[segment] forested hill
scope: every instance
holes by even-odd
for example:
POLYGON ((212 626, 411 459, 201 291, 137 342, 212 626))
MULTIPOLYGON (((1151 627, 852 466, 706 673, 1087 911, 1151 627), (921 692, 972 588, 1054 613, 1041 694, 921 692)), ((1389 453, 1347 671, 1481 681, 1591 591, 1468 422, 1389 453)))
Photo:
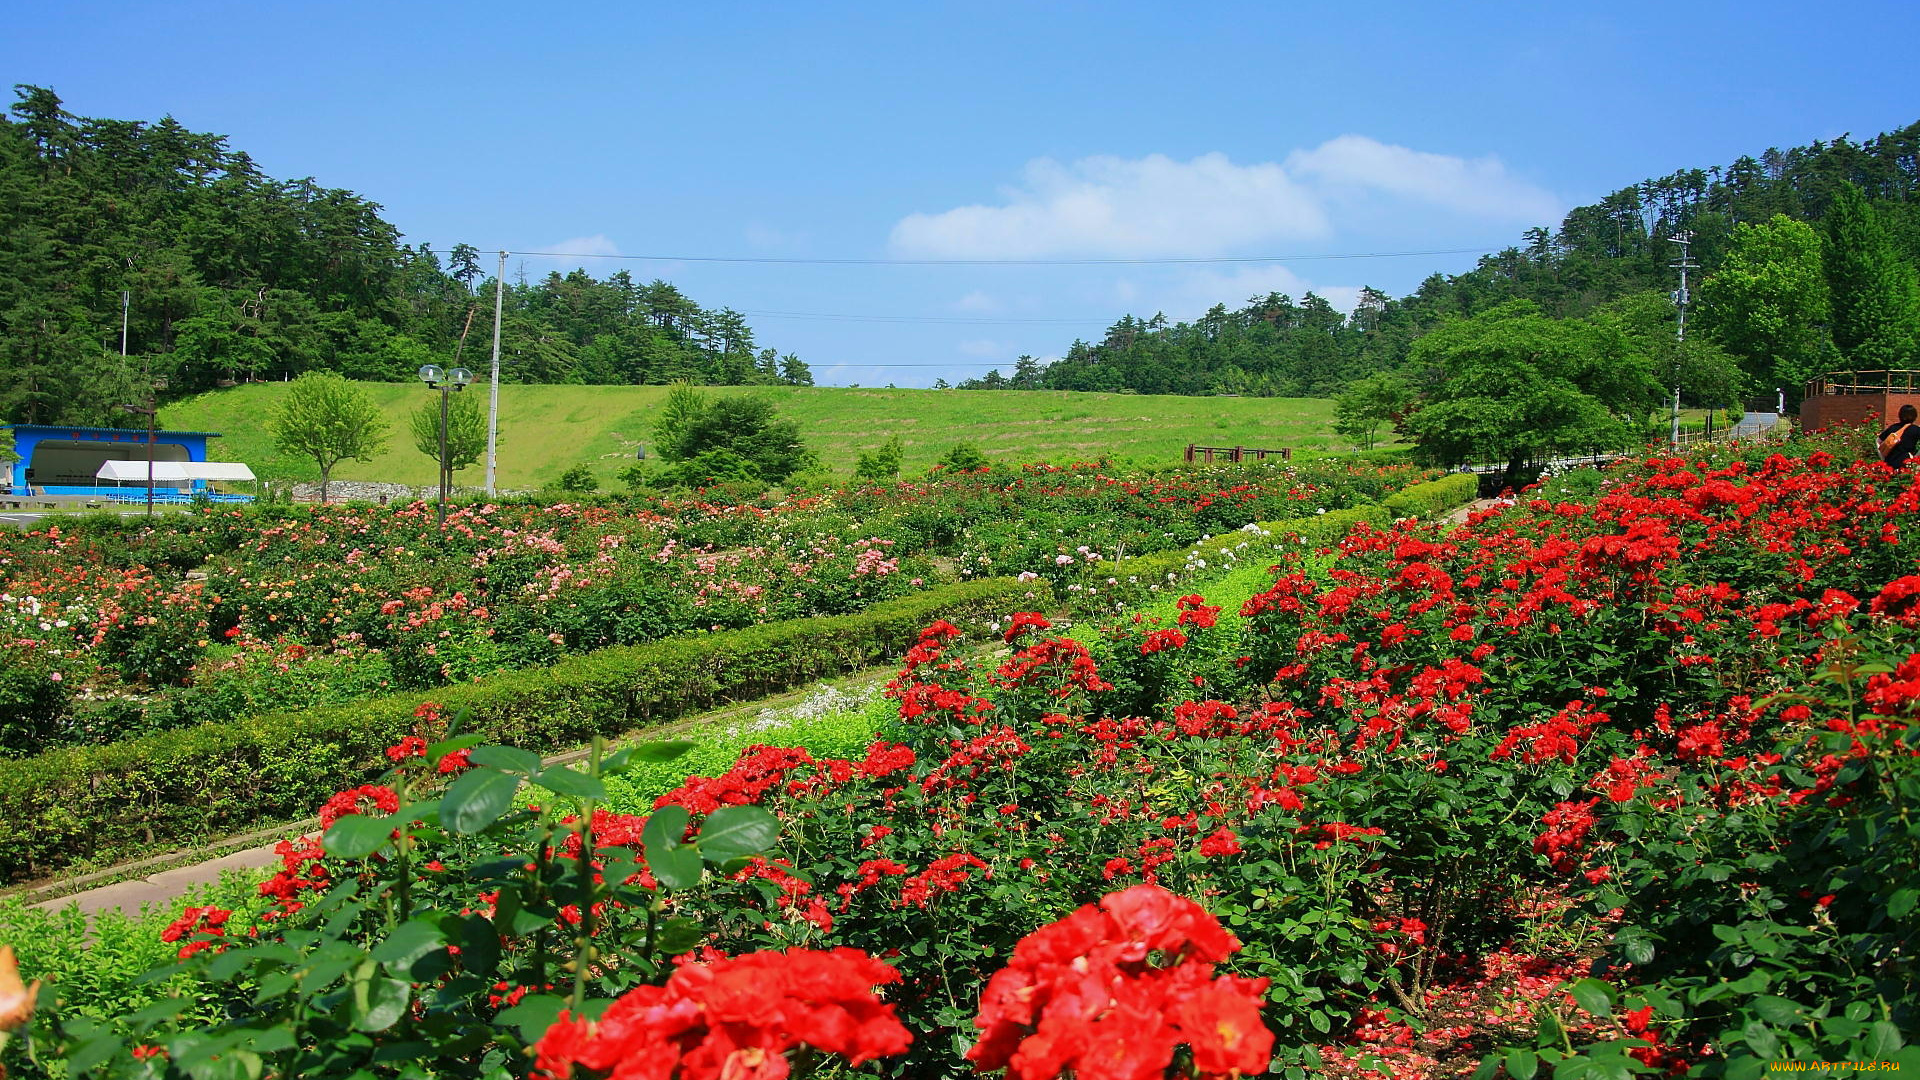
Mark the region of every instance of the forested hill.
POLYGON ((1474 270, 1455 276, 1434 274, 1411 295, 1397 300, 1367 289, 1349 319, 1316 297, 1258 296, 1236 311, 1218 305, 1193 324, 1124 316, 1097 342, 1076 341, 1060 360, 1045 368, 1025 357, 1007 375, 997 372, 962 385, 977 388, 1036 388, 1196 394, 1327 395, 1360 376, 1403 368, 1412 342, 1448 316, 1477 314, 1514 300, 1530 300, 1549 316, 1582 317, 1600 308, 1655 292, 1663 296, 1675 289, 1677 247, 1666 239, 1683 229, 1694 232, 1693 256, 1708 276, 1720 270, 1741 224, 1763 225, 1778 214, 1802 222, 1821 222, 1845 182, 1860 187, 1900 257, 1910 266, 1920 259, 1920 123, 1858 143, 1846 139, 1740 158, 1727 166, 1684 170, 1636 184, 1568 213, 1557 231, 1531 229, 1519 245, 1482 258, 1474 270))
MULTIPOLYGON (((273 180, 220 136, 189 131, 170 117, 155 123, 73 117, 51 90, 21 85, 10 117, 0 117, 0 421, 119 424, 131 419, 116 406, 144 398, 136 373, 147 364, 173 397, 232 382, 324 369, 363 379, 408 379, 422 362, 447 362, 471 308, 479 306, 467 357, 482 360, 489 351, 494 283, 481 267, 493 261, 468 247, 454 248, 445 263, 424 244, 409 247, 372 201, 307 180, 273 180), (130 297, 127 363, 120 358, 123 289, 130 297)), ((744 317, 730 309, 706 310, 665 282, 642 284, 621 271, 602 281, 577 271, 508 285, 503 333, 504 377, 521 382, 641 383, 686 377, 708 383, 812 383, 804 362, 757 346, 744 317)))

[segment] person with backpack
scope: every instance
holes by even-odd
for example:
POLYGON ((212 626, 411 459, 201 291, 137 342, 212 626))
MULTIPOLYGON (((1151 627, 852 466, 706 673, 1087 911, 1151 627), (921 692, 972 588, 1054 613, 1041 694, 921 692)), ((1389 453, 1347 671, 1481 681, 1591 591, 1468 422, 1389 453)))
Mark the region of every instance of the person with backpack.
POLYGON ((1905 404, 1898 409, 1897 421, 1881 431, 1877 439, 1877 448, 1880 459, 1891 468, 1903 468, 1920 447, 1920 424, 1915 423, 1920 417, 1920 412, 1913 404, 1905 404))

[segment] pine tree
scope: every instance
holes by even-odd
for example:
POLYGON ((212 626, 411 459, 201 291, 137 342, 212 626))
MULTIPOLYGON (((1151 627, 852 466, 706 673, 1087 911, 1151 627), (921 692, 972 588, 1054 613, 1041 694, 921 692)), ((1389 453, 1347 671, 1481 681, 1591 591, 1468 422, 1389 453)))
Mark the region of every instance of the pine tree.
POLYGON ((1839 186, 1824 224, 1823 255, 1830 295, 1832 340, 1841 353, 1859 369, 1885 369, 1905 367, 1913 364, 1916 339, 1920 337, 1920 286, 1913 266, 1899 256, 1880 220, 1858 187, 1849 182, 1839 186))

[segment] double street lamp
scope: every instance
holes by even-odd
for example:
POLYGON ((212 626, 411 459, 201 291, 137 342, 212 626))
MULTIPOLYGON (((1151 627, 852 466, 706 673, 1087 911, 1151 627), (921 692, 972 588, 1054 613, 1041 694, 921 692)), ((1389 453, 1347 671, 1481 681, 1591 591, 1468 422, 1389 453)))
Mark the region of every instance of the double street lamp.
POLYGON ((449 397, 451 392, 463 390, 473 381, 473 372, 460 366, 447 371, 433 363, 419 368, 418 376, 429 389, 439 389, 441 402, 438 448, 439 478, 437 513, 437 524, 444 528, 447 500, 450 489, 451 473, 448 450, 449 397))

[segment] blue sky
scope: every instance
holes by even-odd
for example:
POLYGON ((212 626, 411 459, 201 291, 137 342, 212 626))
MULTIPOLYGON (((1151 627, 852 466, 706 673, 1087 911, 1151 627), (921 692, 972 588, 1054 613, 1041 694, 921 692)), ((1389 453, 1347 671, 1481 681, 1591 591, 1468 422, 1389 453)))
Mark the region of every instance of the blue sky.
MULTIPOLYGON (((15 6, 0 42, 5 82, 52 86, 76 114, 150 120, 170 113, 192 129, 226 134, 273 176, 313 178, 375 199, 411 241, 495 250, 807 259, 1050 259, 1321 255, 1501 247, 1574 206, 1646 177, 1851 132, 1857 139, 1920 119, 1920 66, 1911 62, 1920 5, 1868 2, 1826 9, 1780 3, 1236 3, 546 4, 53 3, 15 6)), ((704 305, 747 311, 761 344, 801 353, 824 382, 917 385, 976 374, 1025 352, 1050 357, 1128 312, 1185 318, 1268 291, 1318 291, 1343 307, 1362 284, 1403 295, 1429 273, 1470 268, 1472 254, 1251 264, 1022 266, 839 266, 514 258, 509 274, 576 264, 672 280, 704 305)))

